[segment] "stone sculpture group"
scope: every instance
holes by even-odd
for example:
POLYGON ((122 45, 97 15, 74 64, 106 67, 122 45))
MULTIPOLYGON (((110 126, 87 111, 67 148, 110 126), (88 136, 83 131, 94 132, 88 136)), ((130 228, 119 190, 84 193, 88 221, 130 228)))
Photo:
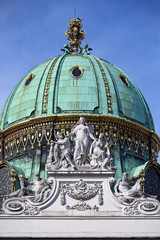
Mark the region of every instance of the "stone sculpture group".
POLYGON ((64 168, 69 169, 70 167, 75 170, 82 166, 88 166, 92 169, 101 169, 106 170, 106 169, 110 170, 115 168, 114 164, 113 157, 111 157, 110 149, 108 144, 106 144, 104 133, 100 133, 100 134, 98 139, 94 137, 93 131, 93 127, 87 123, 84 117, 81 117, 76 125, 74 126, 69 134, 65 136, 59 132, 57 135, 57 141, 51 141, 51 145, 49 154, 47 162, 48 169, 53 170, 59 170, 60 168, 64 168))

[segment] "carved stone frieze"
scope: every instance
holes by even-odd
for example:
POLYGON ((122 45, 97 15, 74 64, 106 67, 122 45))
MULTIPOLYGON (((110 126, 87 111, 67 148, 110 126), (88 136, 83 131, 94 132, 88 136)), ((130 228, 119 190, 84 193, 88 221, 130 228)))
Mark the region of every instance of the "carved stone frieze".
POLYGON ((97 195, 98 199, 98 203, 99 205, 103 205, 103 188, 101 183, 88 183, 80 179, 78 182, 74 183, 69 183, 61 184, 60 190, 61 200, 61 205, 66 205, 66 195, 71 198, 75 200, 81 201, 79 204, 79 201, 76 205, 72 206, 73 207, 67 205, 66 208, 66 209, 70 210, 71 209, 77 209, 77 210, 81 208, 84 209, 97 209, 98 211, 98 208, 92 207, 86 204, 85 201, 90 200, 96 197, 97 195))

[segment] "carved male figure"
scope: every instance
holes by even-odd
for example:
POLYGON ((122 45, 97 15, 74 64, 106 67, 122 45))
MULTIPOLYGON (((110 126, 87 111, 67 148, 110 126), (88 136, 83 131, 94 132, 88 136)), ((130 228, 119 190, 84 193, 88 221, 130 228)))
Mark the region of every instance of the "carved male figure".
POLYGON ((118 197, 122 200, 127 202, 128 200, 132 200, 138 197, 142 197, 157 198, 157 196, 155 195, 150 195, 143 192, 142 189, 140 181, 140 179, 137 180, 135 184, 131 181, 128 178, 128 173, 126 172, 124 172, 122 178, 118 180, 114 188, 115 194, 118 197))
POLYGON ((54 151, 55 163, 58 162, 60 167, 63 159, 64 160, 65 159, 74 169, 75 167, 73 163, 72 164, 71 156, 70 141, 68 137, 69 136, 65 136, 64 138, 64 135, 60 133, 58 133, 57 136, 58 141, 56 142, 55 143, 54 151))
POLYGON ((143 194, 142 189, 139 178, 135 184, 131 181, 128 178, 128 173, 126 172, 124 172, 121 179, 118 180, 114 188, 115 194, 117 197, 121 197, 122 195, 122 200, 127 201, 127 199, 132 199, 136 197, 139 197, 144 196, 144 192, 143 194))
POLYGON ((115 189, 115 194, 117 195, 123 193, 121 194, 128 192, 129 188, 129 187, 134 185, 133 182, 128 179, 128 173, 126 172, 124 172, 121 179, 118 180, 115 186, 114 191, 115 189))
POLYGON ((39 202, 43 200, 43 199, 47 197, 51 189, 50 185, 49 185, 45 179, 40 178, 40 177, 39 173, 35 173, 35 181, 31 182, 26 181, 27 185, 34 185, 33 191, 32 189, 30 189, 26 188, 24 182, 25 184, 25 180, 22 176, 20 180, 21 184, 21 189, 16 191, 16 192, 11 193, 8 197, 16 197, 29 196, 33 196, 35 202, 39 202))

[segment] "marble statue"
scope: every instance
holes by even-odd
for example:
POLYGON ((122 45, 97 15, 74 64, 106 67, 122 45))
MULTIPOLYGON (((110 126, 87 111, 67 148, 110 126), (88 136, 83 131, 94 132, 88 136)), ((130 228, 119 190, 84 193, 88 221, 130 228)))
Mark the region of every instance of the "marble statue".
POLYGON ((70 166, 74 169, 76 169, 76 167, 72 162, 71 155, 72 153, 71 148, 71 144, 69 139, 68 136, 65 136, 64 138, 64 134, 58 133, 57 136, 57 141, 55 141, 51 140, 51 145, 49 155, 47 161, 47 166, 53 168, 57 169, 62 168, 60 167, 66 168, 70 166), (54 157, 54 161, 53 159, 54 157))
POLYGON ((80 117, 79 121, 78 122, 72 129, 70 134, 68 135, 74 143, 74 162, 78 165, 85 165, 87 162, 87 158, 92 141, 96 140, 95 139, 95 137, 93 135, 93 131, 86 121, 84 117, 80 117))
POLYGON ((121 179, 118 180, 114 188, 115 194, 116 198, 117 197, 121 200, 125 202, 129 202, 135 199, 143 197, 147 197, 156 198, 156 196, 150 195, 147 194, 142 191, 142 187, 140 181, 140 179, 137 180, 135 184, 133 181, 128 180, 128 173, 126 172, 124 172, 121 179))
POLYGON ((105 137, 103 133, 100 133, 99 138, 94 140, 91 145, 90 150, 89 157, 91 161, 90 160, 90 164, 93 169, 95 168, 99 168, 103 169, 110 168, 109 164, 110 165, 113 161, 113 158, 111 158, 110 150, 109 149, 108 144, 106 144, 105 137))
POLYGON ((8 195, 7 198, 18 197, 22 197, 27 196, 32 198, 30 199, 34 202, 40 202, 44 200, 49 194, 51 190, 50 186, 45 179, 40 178, 40 177, 39 173, 35 173, 35 180, 33 182, 24 181, 26 180, 22 177, 21 177, 20 181, 21 185, 21 189, 18 190, 8 195), (34 186, 33 189, 29 189, 26 187, 25 186, 25 182, 28 184, 26 185, 32 185, 34 186))

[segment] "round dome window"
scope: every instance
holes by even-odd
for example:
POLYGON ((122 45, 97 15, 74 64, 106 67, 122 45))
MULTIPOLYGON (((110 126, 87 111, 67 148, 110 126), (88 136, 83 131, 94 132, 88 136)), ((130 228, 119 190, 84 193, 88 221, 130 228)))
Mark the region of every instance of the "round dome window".
POLYGON ((83 69, 80 67, 78 66, 76 66, 70 69, 70 70, 73 77, 77 78, 81 77, 83 73, 83 69))

